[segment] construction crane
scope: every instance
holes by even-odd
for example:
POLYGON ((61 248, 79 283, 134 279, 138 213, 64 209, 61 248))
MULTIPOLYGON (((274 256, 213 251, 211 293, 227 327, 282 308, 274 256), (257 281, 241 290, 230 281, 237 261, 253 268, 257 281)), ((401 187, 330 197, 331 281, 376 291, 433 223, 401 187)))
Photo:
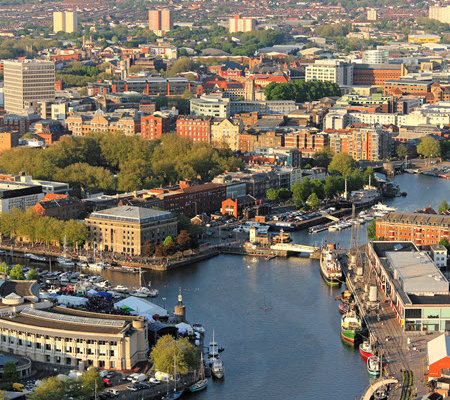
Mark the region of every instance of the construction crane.
MULTIPOLYGON (((358 47, 356 44, 356 43, 353 38, 353 37, 349 36, 351 37, 349 37, 354 46, 358 53, 360 59, 362 59, 362 52, 358 47)), ((347 35, 351 34, 350 33, 345 25, 344 25, 341 27, 347 31, 347 35)))

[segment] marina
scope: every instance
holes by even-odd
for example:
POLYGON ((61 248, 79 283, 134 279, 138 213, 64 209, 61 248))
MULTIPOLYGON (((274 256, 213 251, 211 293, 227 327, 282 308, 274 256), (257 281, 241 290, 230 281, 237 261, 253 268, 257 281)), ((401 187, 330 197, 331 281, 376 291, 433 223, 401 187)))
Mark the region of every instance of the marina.
MULTIPOLYGON (((150 301, 165 309, 173 306, 181 288, 183 300, 187 306, 187 320, 201 321, 205 330, 205 343, 213 342, 212 329, 221 345, 227 349, 222 358, 226 366, 226 379, 210 380, 207 389, 193 394, 196 398, 217 400, 232 398, 239 391, 239 397, 250 399, 289 397, 301 399, 318 398, 342 400, 361 398, 371 382, 367 370, 367 362, 362 358, 358 347, 349 346, 342 342, 340 332, 341 315, 336 297, 341 297, 345 286, 330 287, 322 279, 319 260, 295 256, 288 258, 278 257, 267 260, 263 257, 222 254, 213 258, 168 271, 144 271, 144 277, 160 294, 150 301), (334 364, 332 384, 323 385, 326 368, 332 358, 334 364), (308 383, 301 386, 301 393, 296 385, 285 385, 285 381, 298 380, 298 376, 308 376, 308 383), (282 361, 282 368, 273 368, 282 361)), ((388 376, 394 380, 403 379, 403 372, 407 366, 408 382, 404 387, 391 385, 391 398, 401 398, 404 389, 414 392, 415 385, 412 376, 419 376, 426 344, 421 336, 412 339, 416 349, 407 353, 407 339, 401 332, 392 310, 380 293, 380 322, 374 313, 364 316, 378 340, 377 351, 381 351, 388 367, 388 376)), ((311 236, 306 230, 290 232, 292 242, 315 247, 334 242, 337 250, 350 247, 351 228, 335 232, 323 231, 311 236)), ((84 269, 80 272, 93 277, 100 273, 114 289, 128 290, 139 286, 139 273, 126 273, 109 268, 100 271, 84 269)), ((436 208, 440 198, 449 189, 436 184, 446 182, 433 177, 406 174, 395 178, 404 181, 401 185, 416 186, 423 192, 428 190, 436 193, 436 199, 426 201, 436 208)), ((420 208, 425 206, 421 194, 409 190, 408 200, 415 200, 407 205, 400 196, 384 203, 400 209, 420 208)), ((42 269, 50 267, 24 259, 1 255, 8 264, 20 263, 42 269)), ((359 243, 364 244, 367 224, 359 228, 359 243)), ((52 268, 65 272, 61 266, 52 262, 52 268)), ((345 272, 345 260, 340 256, 341 265, 345 272)), ((356 293, 362 289, 348 287, 356 293)), ((69 272, 76 273, 77 266, 69 272)))

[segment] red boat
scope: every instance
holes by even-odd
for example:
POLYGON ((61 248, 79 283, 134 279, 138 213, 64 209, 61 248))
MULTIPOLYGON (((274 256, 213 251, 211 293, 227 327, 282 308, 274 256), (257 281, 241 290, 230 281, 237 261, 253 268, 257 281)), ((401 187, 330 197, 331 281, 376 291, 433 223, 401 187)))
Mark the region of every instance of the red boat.
POLYGON ((342 315, 343 314, 347 313, 350 309, 350 305, 347 303, 343 303, 342 301, 339 305, 339 311, 342 315))
POLYGON ((362 358, 366 361, 370 356, 374 355, 374 350, 372 346, 369 341, 365 341, 359 345, 359 351, 362 358))

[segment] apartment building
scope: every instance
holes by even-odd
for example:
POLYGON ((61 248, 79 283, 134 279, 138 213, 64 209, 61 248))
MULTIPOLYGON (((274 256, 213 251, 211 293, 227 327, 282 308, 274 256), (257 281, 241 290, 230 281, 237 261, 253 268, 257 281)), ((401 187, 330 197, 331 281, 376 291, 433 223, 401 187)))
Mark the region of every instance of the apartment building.
POLYGON ((243 124, 242 120, 238 119, 227 119, 213 118, 211 125, 211 143, 217 146, 225 146, 229 148, 234 151, 239 150, 239 135, 243 129, 243 124))
POLYGON ((173 30, 173 10, 149 10, 149 29, 153 32, 158 36, 162 36, 167 32, 173 30))
POLYGON ((177 136, 186 137, 195 142, 196 141, 206 142, 211 143, 211 122, 214 117, 208 116, 202 116, 188 115, 186 116, 180 116, 177 120, 176 126, 177 128, 177 136))
POLYGON ((450 215, 440 215, 420 213, 408 213, 394 212, 381 218, 378 218, 376 222, 376 235, 390 241, 400 241, 404 240, 411 241, 418 246, 433 245, 438 244, 441 239, 450 239, 450 215))
POLYGON ((391 137, 389 132, 385 131, 380 127, 371 127, 352 130, 348 133, 329 133, 329 144, 332 151, 336 153, 344 152, 350 155, 356 160, 380 161, 389 157, 391 153, 391 137))
POLYGON ((301 152, 303 156, 307 157, 311 157, 316 153, 322 151, 324 147, 328 145, 328 136, 327 134, 315 132, 315 131, 304 130, 299 132, 287 133, 285 136, 285 147, 293 148, 297 148, 301 152))
POLYGON ((385 49, 377 49, 375 50, 366 50, 362 52, 362 63, 369 64, 388 64, 389 62, 389 50, 385 49))
POLYGON ((55 99, 55 66, 54 62, 37 60, 15 60, 11 61, 4 61, 4 98, 5 110, 9 113, 21 114, 35 110, 39 102, 46 101, 53 102, 55 99))
POLYGON ((61 12, 53 12, 53 32, 56 33, 60 32, 71 33, 75 32, 78 28, 78 16, 77 11, 65 11, 61 12))
POLYGON ((256 29, 256 21, 252 18, 243 18, 239 15, 234 15, 234 17, 233 18, 229 18, 229 33, 244 32, 248 32, 252 31, 256 29))
POLYGON ((150 115, 146 116, 141 116, 141 135, 143 139, 149 140, 153 140, 161 138, 164 133, 168 133, 170 130, 170 118, 162 115, 150 115))

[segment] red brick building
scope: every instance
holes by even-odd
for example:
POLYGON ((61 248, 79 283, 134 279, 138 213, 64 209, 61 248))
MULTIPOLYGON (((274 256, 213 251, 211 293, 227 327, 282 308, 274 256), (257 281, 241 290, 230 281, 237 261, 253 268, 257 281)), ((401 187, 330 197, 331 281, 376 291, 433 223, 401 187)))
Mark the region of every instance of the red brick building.
POLYGON ((188 181, 181 181, 179 187, 173 188, 169 188, 153 189, 148 192, 164 200, 164 210, 184 214, 191 217, 204 213, 212 213, 220 210, 222 203, 226 197, 226 186, 214 183, 209 183, 197 185, 193 185, 188 181))
POLYGON ((37 214, 41 216, 46 216, 64 220, 76 219, 84 216, 86 210, 85 203, 82 202, 77 198, 70 196, 59 194, 47 194, 44 198, 33 207, 37 214))
POLYGON ((395 212, 376 220, 376 235, 390 241, 413 241, 417 246, 434 245, 444 238, 450 240, 450 215, 438 215, 419 213, 405 213, 395 212))
POLYGON ((177 136, 186 137, 193 141, 202 142, 211 142, 211 122, 214 117, 208 116, 198 116, 188 115, 186 116, 180 116, 177 120, 176 126, 177 128, 177 136))
POLYGON ((353 75, 353 84, 356 85, 368 86, 371 85, 382 85, 388 80, 396 80, 403 76, 405 71, 403 64, 354 64, 353 75))
POLYGON ((161 138, 162 134, 169 132, 170 128, 170 120, 168 117, 152 115, 147 116, 141 116, 141 135, 143 139, 149 140, 153 140, 161 138))
POLYGON ((328 145, 328 135, 321 133, 313 132, 306 130, 294 133, 289 133, 285 135, 285 147, 298 148, 303 154, 308 155, 316 153, 322 151, 324 147, 328 145))
POLYGON ((232 216, 235 218, 239 218, 243 214, 243 210, 248 207, 255 205, 256 201, 253 197, 246 195, 247 196, 242 196, 235 199, 228 199, 222 202, 222 215, 227 215, 232 216))

